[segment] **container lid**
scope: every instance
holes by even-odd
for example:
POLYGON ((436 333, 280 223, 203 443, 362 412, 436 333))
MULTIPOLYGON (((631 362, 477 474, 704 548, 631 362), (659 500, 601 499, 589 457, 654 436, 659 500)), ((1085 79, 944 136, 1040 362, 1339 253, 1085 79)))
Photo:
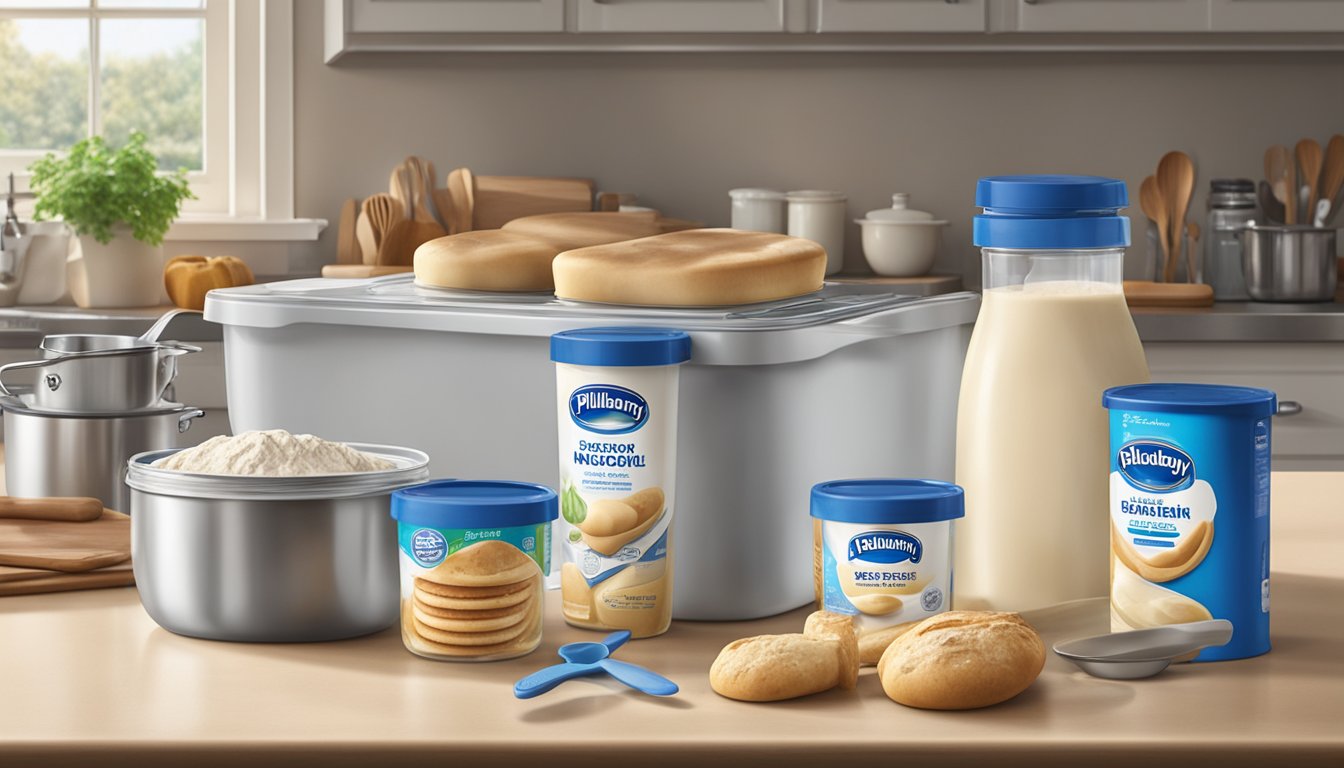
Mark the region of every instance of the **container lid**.
POLYGON ((865 219, 869 221, 894 222, 908 223, 913 222, 932 222, 935 218, 932 213, 907 208, 910 197, 908 193, 893 193, 892 198, 892 205, 888 208, 869 210, 865 215, 865 219))
POLYGON ((542 524, 558 518, 558 497, 554 490, 544 485, 511 481, 438 480, 393 492, 391 504, 391 516, 400 522, 410 525, 457 529, 511 527, 542 524))
POLYGON ((785 200, 785 193, 775 190, 760 188, 737 188, 729 191, 730 199, 782 201, 785 200))
POLYGON ((906 524, 944 521, 964 517, 964 492, 960 486, 942 481, 910 479, 849 479, 823 482, 814 486, 811 493, 811 516, 821 519, 842 522, 884 524, 906 524))
POLYGON ((1123 181, 1104 177, 1069 175, 1017 175, 981 178, 977 184, 975 204, 984 211, 973 220, 973 244, 990 248, 1041 250, 1059 250, 1127 247, 1130 243, 1129 218, 1118 215, 1119 210, 1128 206, 1127 190, 1123 181))
POLYGON ((627 367, 676 365, 690 360, 691 342, 689 335, 683 331, 673 329, 640 327, 602 327, 560 332, 551 336, 551 358, 554 362, 578 365, 627 367))
POLYGON ((1121 386, 1108 389, 1103 393, 1102 401, 1103 407, 1156 412, 1259 416, 1269 416, 1277 410, 1276 393, 1266 389, 1234 386, 1184 383, 1152 383, 1121 386))
POLYGON ((838 191, 822 190, 794 190, 786 193, 786 199, 790 202, 842 202, 847 200, 846 194, 838 191))
POLYGON ((1237 193, 1254 194, 1256 189, 1254 182, 1248 179, 1213 179, 1210 183, 1210 191, 1216 193, 1237 193))

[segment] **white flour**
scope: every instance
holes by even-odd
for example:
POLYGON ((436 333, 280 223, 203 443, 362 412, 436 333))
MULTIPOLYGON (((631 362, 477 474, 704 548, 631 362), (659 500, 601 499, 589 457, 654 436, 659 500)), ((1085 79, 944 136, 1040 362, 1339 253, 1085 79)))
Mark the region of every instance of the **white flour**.
POLYGON ((158 468, 205 474, 265 476, 275 477, 319 475, 387 470, 394 466, 391 462, 356 450, 342 443, 327 441, 312 435, 294 435, 284 430, 249 431, 235 436, 216 436, 193 448, 186 449, 153 463, 158 468))

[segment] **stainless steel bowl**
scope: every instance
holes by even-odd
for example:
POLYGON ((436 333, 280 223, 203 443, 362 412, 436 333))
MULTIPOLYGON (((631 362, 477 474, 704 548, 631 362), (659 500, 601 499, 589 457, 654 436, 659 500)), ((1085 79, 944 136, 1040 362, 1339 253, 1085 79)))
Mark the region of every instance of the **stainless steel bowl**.
POLYGON ((146 342, 137 337, 108 335, 61 335, 45 337, 40 349, 44 359, 11 363, 0 367, 0 393, 10 395, 12 384, 5 384, 6 373, 29 370, 35 375, 31 387, 33 408, 58 413, 130 412, 156 408, 177 373, 177 358, 182 355, 200 351, 199 347, 173 342, 146 342))
POLYGON ((1242 261, 1248 293, 1253 300, 1269 302, 1316 302, 1333 301, 1337 282, 1336 230, 1297 225, 1252 225, 1238 233, 1242 243, 1242 261))
POLYGON ((132 488, 132 560, 142 605, 157 624, 174 633, 208 639, 256 642, 304 642, 342 639, 377 632, 395 623, 400 615, 397 528, 389 513, 391 492, 428 480, 428 456, 412 449, 352 443, 351 447, 389 459, 397 465, 388 471, 305 477, 265 477, 206 475, 154 468, 150 464, 176 451, 157 451, 137 455, 128 462, 127 484, 132 488))

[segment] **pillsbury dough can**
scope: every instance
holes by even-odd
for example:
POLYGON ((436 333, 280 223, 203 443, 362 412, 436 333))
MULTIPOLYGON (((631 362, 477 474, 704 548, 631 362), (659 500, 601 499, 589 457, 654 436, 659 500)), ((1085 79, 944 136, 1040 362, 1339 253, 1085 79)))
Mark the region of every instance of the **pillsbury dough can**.
POLYGON ((1114 632, 1211 619, 1226 619, 1235 626, 1229 644, 1203 649, 1194 661, 1237 659, 1259 655, 1269 651, 1269 572, 1270 434, 1277 399, 1272 391, 1245 387, 1156 383, 1109 388, 1103 395, 1102 404, 1110 410, 1111 625, 1114 632))
POLYGON ((665 633, 671 621, 672 602, 671 529, 674 514, 677 408, 680 364, 690 359, 690 337, 682 331, 656 328, 595 328, 557 333, 551 339, 551 356, 556 365, 561 489, 561 519, 557 538, 562 555, 561 583, 563 616, 569 624, 586 628, 628 630, 637 638, 665 633))

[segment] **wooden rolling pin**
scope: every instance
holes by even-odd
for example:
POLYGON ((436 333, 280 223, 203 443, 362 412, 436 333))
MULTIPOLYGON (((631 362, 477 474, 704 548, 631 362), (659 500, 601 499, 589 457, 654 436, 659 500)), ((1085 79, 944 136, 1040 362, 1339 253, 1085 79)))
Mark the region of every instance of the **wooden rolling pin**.
POLYGON ((87 522, 95 520, 102 516, 104 507, 101 501, 93 498, 75 497, 21 498, 0 495, 0 518, 8 519, 40 520, 70 522, 87 522))

